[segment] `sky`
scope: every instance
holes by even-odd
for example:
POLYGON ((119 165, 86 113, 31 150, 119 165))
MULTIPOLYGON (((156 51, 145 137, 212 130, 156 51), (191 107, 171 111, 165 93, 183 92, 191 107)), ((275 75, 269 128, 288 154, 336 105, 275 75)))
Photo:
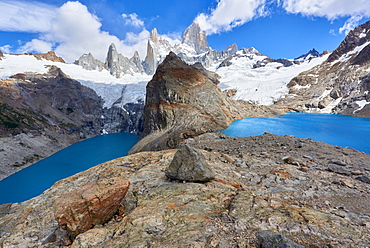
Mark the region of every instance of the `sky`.
POLYGON ((370 20, 370 0, 201 0, 81 0, 77 1, 55 0, 36 1, 32 0, 0 0, 0 50, 6 53, 44 53, 51 50, 71 63, 85 53, 91 52, 96 58, 104 61, 110 44, 115 43, 118 51, 128 57, 132 57, 135 51, 139 52, 141 59, 145 58, 147 41, 153 28, 157 28, 159 35, 168 38, 173 44, 181 42, 182 34, 195 20, 206 33, 209 44, 213 49, 222 50, 235 42, 239 48, 254 47, 260 52, 273 58, 295 58, 314 48, 320 52, 327 50, 332 51, 339 45, 349 31, 358 25, 370 20))

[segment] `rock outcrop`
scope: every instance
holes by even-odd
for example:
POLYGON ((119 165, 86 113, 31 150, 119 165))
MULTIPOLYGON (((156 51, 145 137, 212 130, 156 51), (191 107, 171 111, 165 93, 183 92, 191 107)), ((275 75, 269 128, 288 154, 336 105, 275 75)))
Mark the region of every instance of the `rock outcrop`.
POLYGON ((179 148, 175 155, 166 172, 166 176, 172 179, 177 180, 191 182, 207 182, 213 180, 215 176, 213 171, 209 167, 203 154, 195 149, 186 144, 181 144, 179 148))
POLYGON ((116 214, 121 206, 122 201, 128 190, 130 185, 130 181, 117 177, 118 178, 113 177, 102 181, 94 182, 90 182, 83 185, 78 189, 61 196, 54 202, 55 219, 62 228, 66 230, 71 237, 74 238, 78 235, 85 232, 95 226, 103 224, 110 220, 116 214))
POLYGON ((347 148, 343 148, 305 139, 267 134, 255 137, 233 138, 218 134, 206 134, 187 141, 188 145, 200 151, 215 174, 215 179, 205 183, 186 183, 169 180, 164 173, 175 156, 176 150, 168 150, 153 152, 142 152, 107 162, 58 182, 39 196, 22 203, 0 205, 0 246, 5 247, 58 247, 57 237, 63 237, 55 219, 54 208, 56 201, 66 194, 74 192, 89 183, 97 183, 115 177, 131 181, 130 189, 123 201, 124 208, 131 211, 119 211, 113 218, 103 225, 98 225, 79 235, 73 241, 70 247, 95 247, 99 248, 132 247, 259 247, 266 241, 258 241, 261 231, 270 230, 281 235, 285 241, 290 240, 298 245, 306 247, 367 247, 370 243, 370 184, 357 179, 360 175, 364 177, 370 177, 370 155, 347 148), (282 157, 292 157, 300 161, 299 165, 284 162, 282 157), (328 169, 333 166, 337 166, 348 173, 337 173, 328 169), (346 162, 347 166, 331 164, 330 160, 341 160, 346 162))
POLYGON ((273 113, 265 107, 260 107, 244 102, 237 102, 230 99, 219 89, 215 83, 215 76, 199 70, 194 66, 188 65, 177 56, 172 51, 160 65, 159 65, 153 78, 147 85, 146 91, 146 98, 144 110, 144 128, 140 141, 129 151, 131 153, 148 150, 159 150, 171 148, 175 148, 182 140, 208 132, 224 129, 234 120, 244 118, 252 115, 259 116, 273 113))
POLYGON ((0 49, 0 61, 4 56, 4 55, 2 51, 0 49))
POLYGON ((65 63, 64 59, 63 58, 56 55, 54 51, 50 51, 44 54, 31 54, 39 60, 43 59, 55 62, 58 62, 65 63))

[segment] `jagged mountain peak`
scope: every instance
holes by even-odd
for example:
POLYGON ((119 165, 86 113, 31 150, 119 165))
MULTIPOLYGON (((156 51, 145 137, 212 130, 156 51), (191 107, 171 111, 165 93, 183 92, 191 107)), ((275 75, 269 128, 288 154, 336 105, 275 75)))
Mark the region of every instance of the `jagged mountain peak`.
POLYGON ((159 39, 159 37, 158 32, 156 28, 154 28, 151 32, 150 38, 153 42, 157 43, 159 39))
POLYGON ((185 44, 193 48, 197 54, 208 52, 210 49, 209 45, 207 40, 205 31, 202 30, 197 22, 193 22, 185 31, 182 38, 182 44, 185 44))
POLYGON ((355 48, 364 44, 369 41, 370 41, 370 21, 367 22, 361 25, 350 31, 346 37, 336 49, 332 52, 327 61, 328 62, 332 62, 338 59, 343 55, 348 53, 354 49, 355 48))
POLYGON ((314 57, 320 57, 322 54, 319 52, 314 48, 312 49, 308 52, 307 53, 300 56, 294 59, 294 60, 303 61, 308 60, 314 57))

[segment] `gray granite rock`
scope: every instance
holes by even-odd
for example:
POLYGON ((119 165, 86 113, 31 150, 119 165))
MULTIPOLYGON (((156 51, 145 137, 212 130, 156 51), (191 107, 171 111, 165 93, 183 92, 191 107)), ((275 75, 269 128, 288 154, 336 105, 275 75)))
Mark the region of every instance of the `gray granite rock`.
POLYGON ((205 182, 210 181, 216 177, 214 173, 206 161, 202 153, 198 151, 186 144, 180 146, 166 172, 167 177, 172 179, 193 182, 205 182))

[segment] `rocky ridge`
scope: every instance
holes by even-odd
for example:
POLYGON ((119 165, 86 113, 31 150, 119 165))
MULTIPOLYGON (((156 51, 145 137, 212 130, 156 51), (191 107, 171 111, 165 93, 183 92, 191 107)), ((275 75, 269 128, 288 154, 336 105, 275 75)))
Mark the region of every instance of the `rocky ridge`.
POLYGON ((310 112, 322 112, 351 115, 362 117, 370 117, 370 98, 368 94, 370 89, 369 82, 370 56, 369 58, 370 40, 370 21, 357 27, 349 33, 337 49, 333 51, 325 62, 320 65, 300 74, 296 77, 292 79, 288 85, 289 89, 289 94, 284 98, 277 102, 277 106, 285 108, 291 111, 310 112))
POLYGON ((237 102, 230 99, 217 87, 218 81, 217 76, 213 73, 209 72, 203 68, 197 70, 201 65, 192 66, 185 63, 175 54, 171 52, 161 64, 159 65, 153 78, 147 85, 146 90, 146 97, 144 111, 144 117, 143 132, 139 141, 130 151, 130 153, 149 150, 161 150, 171 148, 175 148, 182 140, 215 130, 220 130, 226 128, 232 121, 250 116, 260 116, 273 115, 272 111, 265 107, 261 107, 245 102, 237 102))

